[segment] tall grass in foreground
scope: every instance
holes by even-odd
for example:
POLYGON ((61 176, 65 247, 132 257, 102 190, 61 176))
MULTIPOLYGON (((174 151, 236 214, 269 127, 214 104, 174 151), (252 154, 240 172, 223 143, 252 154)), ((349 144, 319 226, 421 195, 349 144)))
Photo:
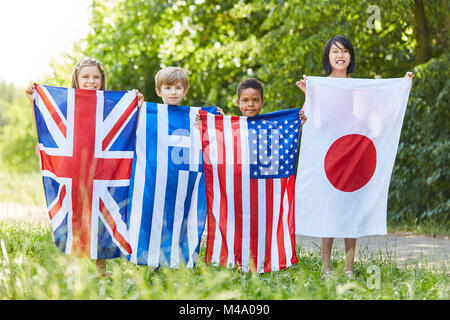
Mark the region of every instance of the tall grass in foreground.
POLYGON ((282 271, 259 275, 243 273, 219 267, 212 267, 204 264, 204 248, 201 249, 197 267, 193 269, 162 269, 156 273, 149 272, 148 268, 135 265, 122 258, 108 260, 107 268, 113 279, 100 279, 97 274, 94 261, 86 259, 80 259, 62 254, 55 246, 48 226, 19 223, 14 224, 0 223, 0 299, 187 299, 191 300, 214 299, 449 299, 450 284, 443 261, 441 266, 428 267, 419 266, 415 263, 397 264, 394 257, 363 254, 357 258, 355 265, 355 278, 349 281, 344 274, 345 260, 343 255, 333 254, 334 275, 326 281, 321 275, 321 261, 319 253, 306 253, 299 248, 299 263, 282 271))

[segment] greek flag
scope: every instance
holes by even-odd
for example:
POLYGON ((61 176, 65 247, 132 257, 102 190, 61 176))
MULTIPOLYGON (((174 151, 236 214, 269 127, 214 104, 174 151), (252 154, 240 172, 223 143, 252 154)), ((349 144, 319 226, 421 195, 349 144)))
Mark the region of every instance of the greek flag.
POLYGON ((130 181, 130 197, 132 201, 128 205, 129 240, 133 253, 127 257, 132 263, 154 267, 165 266, 172 268, 177 268, 182 265, 193 267, 198 256, 200 242, 206 219, 206 200, 202 158, 200 131, 192 125, 200 109, 216 114, 217 107, 207 107, 203 108, 167 105, 146 102, 140 110, 136 141, 136 151, 134 156, 130 181))

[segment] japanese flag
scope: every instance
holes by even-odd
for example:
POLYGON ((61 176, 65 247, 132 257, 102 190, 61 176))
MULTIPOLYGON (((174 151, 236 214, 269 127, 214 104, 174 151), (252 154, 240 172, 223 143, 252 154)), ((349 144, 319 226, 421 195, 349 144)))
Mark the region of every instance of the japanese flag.
POLYGON ((394 163, 411 85, 411 80, 403 78, 393 79, 352 79, 308 77, 306 90, 305 115, 309 118, 302 130, 302 134, 295 193, 296 216, 296 234, 321 237, 339 237, 356 238, 361 236, 386 234, 387 199, 390 179, 394 163))

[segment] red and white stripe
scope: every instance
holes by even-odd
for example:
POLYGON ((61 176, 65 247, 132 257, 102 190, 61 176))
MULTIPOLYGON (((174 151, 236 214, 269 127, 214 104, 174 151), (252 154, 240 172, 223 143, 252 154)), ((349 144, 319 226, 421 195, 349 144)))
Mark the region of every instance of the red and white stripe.
POLYGON ((297 262, 295 250, 294 194, 295 176, 291 174, 290 178, 268 179, 251 179, 247 121, 247 117, 216 116, 200 111, 202 122, 202 143, 204 163, 207 205, 207 244, 205 256, 206 264, 220 265, 230 268, 236 267, 243 271, 260 273, 281 270, 297 262))
POLYGON ((102 91, 67 89, 67 120, 45 86, 34 84, 34 101, 58 147, 50 148, 40 144, 40 153, 42 174, 51 178, 61 184, 57 197, 49 206, 48 210, 53 230, 57 229, 67 215, 67 237, 65 253, 93 259, 97 259, 98 235, 98 222, 99 218, 110 233, 112 240, 125 255, 132 253, 127 238, 127 226, 121 218, 119 206, 108 191, 108 187, 121 186, 128 186, 133 156, 133 151, 113 151, 109 149, 137 110, 137 100, 135 92, 127 92, 115 106, 114 110, 103 121, 104 97, 102 91))

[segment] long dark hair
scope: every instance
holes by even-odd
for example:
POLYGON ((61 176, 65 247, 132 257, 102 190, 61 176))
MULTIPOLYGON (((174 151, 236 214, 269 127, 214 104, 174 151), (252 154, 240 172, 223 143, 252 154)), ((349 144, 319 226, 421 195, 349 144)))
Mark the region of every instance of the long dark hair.
POLYGON ((329 59, 329 52, 332 45, 333 44, 334 44, 339 47, 339 43, 338 45, 337 42, 341 43, 349 52, 351 57, 351 61, 347 69, 347 74, 351 73, 354 71, 355 65, 355 57, 353 45, 351 43, 345 36, 341 35, 336 35, 332 37, 331 37, 326 44, 323 50, 323 55, 322 60, 323 66, 325 70, 328 74, 331 74, 332 70, 332 68, 329 59))

